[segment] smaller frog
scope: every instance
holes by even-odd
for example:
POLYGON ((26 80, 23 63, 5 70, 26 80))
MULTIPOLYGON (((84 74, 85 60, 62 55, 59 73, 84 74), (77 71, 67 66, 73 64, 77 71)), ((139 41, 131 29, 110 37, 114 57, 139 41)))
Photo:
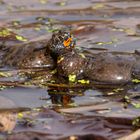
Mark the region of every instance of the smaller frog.
POLYGON ((75 44, 75 41, 73 37, 69 32, 63 31, 58 31, 52 35, 52 38, 48 41, 31 42, 23 45, 9 46, 3 47, 1 50, 1 63, 0 61, 1 66, 9 66, 19 68, 45 68, 54 69, 56 65, 56 60, 57 56, 64 53, 65 52, 71 51, 71 50, 75 44))
POLYGON ((54 63, 52 57, 51 59, 50 55, 45 55, 45 50, 47 42, 45 41, 41 41, 39 42, 31 42, 26 44, 13 46, 4 46, 1 50, 2 53, 0 65, 2 66, 6 66, 14 68, 22 69, 26 68, 30 69, 35 68, 52 68, 54 67, 54 63))

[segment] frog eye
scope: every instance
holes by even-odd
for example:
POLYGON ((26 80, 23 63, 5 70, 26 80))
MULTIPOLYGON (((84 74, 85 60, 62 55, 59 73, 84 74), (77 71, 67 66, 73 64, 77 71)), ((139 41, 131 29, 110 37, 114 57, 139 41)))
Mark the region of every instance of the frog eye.
POLYGON ((69 48, 71 46, 72 38, 70 36, 68 39, 64 40, 63 45, 67 48, 69 48))

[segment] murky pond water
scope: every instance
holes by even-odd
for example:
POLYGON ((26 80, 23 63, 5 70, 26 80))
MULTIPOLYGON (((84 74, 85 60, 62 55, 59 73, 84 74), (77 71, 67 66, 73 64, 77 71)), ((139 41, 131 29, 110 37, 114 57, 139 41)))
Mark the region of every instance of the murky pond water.
MULTIPOLYGON (((20 1, 18 0, 0 0, 0 45, 1 49, 0 54, 0 58, 2 58, 4 52, 2 48, 9 49, 9 53, 6 57, 6 62, 1 62, 2 66, 0 69, 0 110, 2 111, 10 114, 9 118, 11 118, 15 115, 18 117, 6 122, 12 124, 6 127, 11 133, 10 135, 1 133, 1 137, 15 140, 20 138, 27 139, 68 139, 72 140, 81 139, 95 139, 100 140, 116 139, 132 133, 134 129, 132 122, 136 117, 140 116, 139 106, 140 96, 140 91, 139 80, 135 79, 134 83, 116 86, 109 85, 95 86, 89 87, 85 85, 65 85, 49 83, 46 80, 46 85, 41 85, 42 76, 37 79, 27 78, 25 73, 31 73, 30 69, 19 69, 11 67, 8 67, 4 64, 18 63, 25 54, 17 51, 17 48, 36 42, 40 42, 36 46, 32 45, 29 47, 39 48, 44 47, 51 36, 53 31, 58 29, 69 28, 77 39, 77 49, 91 56, 96 53, 101 52, 116 52, 130 54, 136 50, 140 50, 140 4, 139 0, 72 0, 71 1, 65 0, 29 0, 20 1), (11 57, 11 53, 14 53, 15 58, 11 57)), ((32 48, 27 47, 27 54, 32 48)), ((3 132, 5 129, 1 128, 3 132)))

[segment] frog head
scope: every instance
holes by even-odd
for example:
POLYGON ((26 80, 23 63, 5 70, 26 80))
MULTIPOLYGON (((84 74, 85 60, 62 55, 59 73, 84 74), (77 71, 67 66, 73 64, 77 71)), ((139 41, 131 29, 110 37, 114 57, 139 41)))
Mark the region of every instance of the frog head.
POLYGON ((58 56, 65 53, 66 52, 72 51, 74 49, 76 42, 72 34, 71 33, 66 31, 61 30, 57 32, 52 35, 52 37, 48 43, 47 47, 50 53, 54 56, 58 56))

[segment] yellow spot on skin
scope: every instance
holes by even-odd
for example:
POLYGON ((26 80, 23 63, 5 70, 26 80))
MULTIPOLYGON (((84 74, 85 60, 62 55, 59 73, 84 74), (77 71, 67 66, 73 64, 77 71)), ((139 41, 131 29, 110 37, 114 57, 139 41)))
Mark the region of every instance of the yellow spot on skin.
POLYGON ((57 61, 57 63, 59 63, 64 60, 64 57, 60 57, 57 61))
POLYGON ((67 48, 69 48, 69 46, 72 40, 72 38, 68 38, 67 40, 63 42, 64 46, 67 48))
POLYGON ((70 82, 75 82, 76 80, 76 75, 69 75, 68 77, 70 82))
POLYGON ((86 58, 84 54, 83 53, 79 53, 79 54, 82 58, 86 58))
POLYGON ((55 69, 51 71, 51 74, 56 74, 57 73, 57 69, 55 69))

